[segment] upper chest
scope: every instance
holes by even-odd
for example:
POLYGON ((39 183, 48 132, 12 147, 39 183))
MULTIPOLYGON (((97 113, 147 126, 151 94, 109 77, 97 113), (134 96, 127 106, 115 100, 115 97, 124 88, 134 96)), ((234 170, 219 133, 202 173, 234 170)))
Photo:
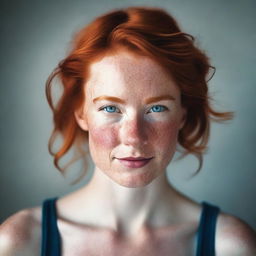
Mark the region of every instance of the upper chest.
POLYGON ((120 256, 118 255, 131 256, 149 256, 158 255, 165 256, 169 255, 176 256, 186 256, 195 255, 196 239, 196 225, 191 224, 191 225, 172 227, 165 228, 146 233, 141 233, 139 232, 131 237, 127 238, 110 231, 84 227, 79 227, 60 222, 58 224, 61 235, 62 243, 62 256, 71 255, 79 256, 82 255, 93 255, 98 256, 103 255, 120 256))

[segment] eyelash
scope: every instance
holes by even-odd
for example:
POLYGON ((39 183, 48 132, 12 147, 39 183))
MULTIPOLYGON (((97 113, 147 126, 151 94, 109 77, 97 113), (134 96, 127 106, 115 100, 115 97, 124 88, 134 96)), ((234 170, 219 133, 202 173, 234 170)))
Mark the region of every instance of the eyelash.
MULTIPOLYGON (((158 111, 154 112, 153 111, 149 111, 149 113, 159 113, 167 111, 169 109, 165 106, 161 105, 154 105, 150 108, 152 109, 154 107, 161 107, 162 111, 158 111)), ((116 106, 112 105, 107 105, 102 107, 98 110, 101 111, 102 111, 102 110, 107 113, 121 113, 120 109, 119 112, 113 111, 114 112, 110 112, 106 111, 106 108, 110 107, 118 109, 116 106)))
POLYGON ((156 111, 156 113, 158 113, 163 112, 168 110, 168 108, 162 105, 154 105, 150 108, 152 109, 154 107, 161 107, 162 111, 156 111))
MULTIPOLYGON (((106 105, 108 106, 104 106, 99 109, 99 111, 103 111, 102 110, 105 112, 110 113, 115 113, 115 111, 113 112, 107 112, 105 109, 109 107, 112 107, 113 109, 113 107, 117 109, 119 109, 115 106, 111 105, 106 105)), ((116 113, 122 113, 120 111, 116 113)))

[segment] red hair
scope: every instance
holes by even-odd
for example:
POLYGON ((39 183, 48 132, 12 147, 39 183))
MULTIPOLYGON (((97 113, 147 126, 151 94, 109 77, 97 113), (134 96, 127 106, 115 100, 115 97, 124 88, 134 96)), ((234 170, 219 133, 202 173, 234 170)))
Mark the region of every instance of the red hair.
POLYGON ((202 163, 202 154, 205 152, 209 136, 210 120, 223 121, 233 118, 231 112, 217 112, 212 109, 208 93, 207 79, 210 69, 216 70, 210 64, 208 58, 205 53, 196 47, 192 36, 181 31, 174 18, 163 10, 158 8, 130 7, 130 8, 115 10, 99 17, 85 27, 75 36, 72 49, 67 57, 60 62, 58 66, 49 77, 46 84, 46 93, 49 104, 53 112, 54 122, 54 128, 48 144, 50 153, 54 156, 54 164, 61 171, 65 170, 59 166, 59 161, 75 144, 80 150, 81 155, 85 155, 81 149, 81 145, 88 143, 88 134, 79 127, 75 119, 74 112, 81 107, 84 102, 85 97, 83 88, 88 78, 88 69, 91 63, 109 53, 120 48, 124 48, 135 53, 152 58, 171 74, 181 93, 181 101, 187 112, 186 121, 178 136, 178 142, 182 149, 182 157, 190 153, 198 157, 200 170, 202 163), (63 87, 63 92, 58 102, 54 106, 51 88, 54 77, 59 78, 63 87), (58 134, 62 134, 63 142, 57 152, 53 152, 53 145, 58 134))

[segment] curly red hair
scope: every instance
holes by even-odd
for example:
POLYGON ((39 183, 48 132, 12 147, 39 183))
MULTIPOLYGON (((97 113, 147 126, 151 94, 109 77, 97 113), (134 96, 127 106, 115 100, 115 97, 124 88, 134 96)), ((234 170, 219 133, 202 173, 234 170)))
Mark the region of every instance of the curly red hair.
MULTIPOLYGON (((205 151, 209 137, 210 119, 221 121, 232 119, 232 112, 217 112, 212 109, 208 92, 207 78, 211 69, 215 70, 210 64, 208 58, 203 51, 196 47, 193 36, 181 31, 174 18, 162 9, 145 7, 131 7, 112 11, 97 18, 91 23, 85 27, 75 36, 71 52, 58 66, 49 77, 46 84, 46 93, 49 104, 53 112, 54 122, 54 128, 48 144, 50 153, 54 156, 54 164, 62 172, 65 168, 60 168, 59 161, 70 149, 74 145, 81 149, 81 145, 88 142, 88 134, 79 127, 75 119, 74 112, 81 107, 84 102, 85 97, 83 88, 88 78, 88 70, 91 63, 107 54, 120 48, 124 48, 137 54, 152 58, 171 74, 180 90, 182 105, 187 109, 186 121, 178 136, 178 142, 182 149, 182 156, 192 153, 199 158, 199 170, 202 164, 202 155, 205 151), (63 91, 59 101, 54 106, 51 88, 55 77, 60 79, 63 91), (62 134, 63 142, 57 151, 53 153, 53 145, 58 134, 62 134)), ((86 155, 81 151, 81 155, 86 155)))

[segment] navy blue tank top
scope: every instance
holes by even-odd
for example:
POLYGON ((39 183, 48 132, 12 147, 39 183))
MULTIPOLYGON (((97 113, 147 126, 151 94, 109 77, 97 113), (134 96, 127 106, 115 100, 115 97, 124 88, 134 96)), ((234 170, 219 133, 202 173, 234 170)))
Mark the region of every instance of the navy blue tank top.
MULTIPOLYGON (((43 202, 42 213, 42 239, 41 256, 61 256, 61 237, 57 225, 57 216, 55 203, 58 198, 51 198, 47 199, 43 202)), ((219 208, 210 204, 206 202, 202 202, 202 210, 199 224, 197 232, 197 241, 196 256, 215 256, 215 234, 217 217, 219 212, 219 208)))

